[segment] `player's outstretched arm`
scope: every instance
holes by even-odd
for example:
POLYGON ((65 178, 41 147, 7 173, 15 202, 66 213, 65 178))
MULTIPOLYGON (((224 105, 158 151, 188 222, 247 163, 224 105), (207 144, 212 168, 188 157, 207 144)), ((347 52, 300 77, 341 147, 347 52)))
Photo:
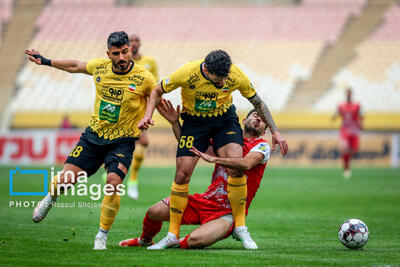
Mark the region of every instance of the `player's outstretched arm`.
POLYGON ((225 166, 225 167, 243 170, 248 170, 261 163, 264 158, 263 154, 262 154, 258 152, 251 152, 247 154, 244 158, 221 158, 214 156, 201 152, 194 147, 193 146, 190 150, 191 152, 200 157, 206 161, 210 163, 214 163, 225 166))
POLYGON ((40 52, 34 49, 27 49, 26 51, 25 49, 25 54, 29 56, 29 60, 37 64, 38 65, 44 65, 52 67, 72 73, 80 73, 89 74, 86 69, 86 62, 78 61, 80 60, 61 59, 51 60, 44 57, 40 54, 40 52))
POLYGON ((151 91, 148 104, 147 105, 145 115, 143 119, 139 122, 138 127, 140 130, 147 129, 151 126, 149 125, 154 125, 154 121, 152 118, 155 108, 159 103, 161 99, 164 92, 161 87, 161 83, 159 84, 158 84, 156 88, 151 91))
POLYGON ((249 100, 263 120, 265 120, 271 132, 272 136, 272 150, 273 152, 276 148, 277 143, 278 144, 280 148, 282 155, 286 155, 288 151, 288 145, 285 139, 284 138, 280 136, 280 133, 273 119, 268 107, 267 106, 263 100, 256 94, 255 96, 249 99, 249 100))
POLYGON ((170 100, 162 99, 161 100, 157 107, 158 112, 171 124, 175 137, 178 142, 180 137, 181 131, 181 126, 179 121, 180 111, 180 106, 179 104, 175 110, 170 100))

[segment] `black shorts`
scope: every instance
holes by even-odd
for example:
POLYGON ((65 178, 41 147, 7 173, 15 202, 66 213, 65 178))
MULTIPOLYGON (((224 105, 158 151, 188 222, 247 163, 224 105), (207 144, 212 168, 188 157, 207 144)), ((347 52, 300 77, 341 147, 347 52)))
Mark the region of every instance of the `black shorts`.
POLYGON ((87 172, 88 177, 94 174, 100 167, 104 163, 106 169, 108 173, 114 172, 118 174, 124 180, 125 175, 122 171, 118 169, 118 163, 122 163, 128 170, 132 160, 132 154, 135 148, 135 141, 115 143, 104 145, 96 144, 88 140, 84 132, 81 136, 79 141, 73 149, 65 162, 75 165, 87 172))
POLYGON ((236 110, 234 106, 231 106, 227 112, 221 115, 214 117, 199 117, 186 114, 182 114, 181 117, 184 120, 181 132, 181 136, 178 145, 176 157, 187 156, 193 156, 195 155, 188 150, 193 146, 204 153, 210 144, 212 138, 214 150, 215 151, 229 143, 236 143, 243 146, 243 141, 242 130, 239 123, 238 118, 235 112, 236 110))

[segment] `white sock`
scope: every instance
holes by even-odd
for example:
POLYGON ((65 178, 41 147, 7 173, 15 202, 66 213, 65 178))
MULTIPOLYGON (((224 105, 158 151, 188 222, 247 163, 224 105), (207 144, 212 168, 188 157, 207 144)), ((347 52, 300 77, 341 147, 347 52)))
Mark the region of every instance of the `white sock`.
POLYGON ((103 238, 107 239, 109 231, 107 230, 103 230, 105 229, 100 228, 98 233, 97 233, 96 237, 105 237, 103 238))
POLYGON ((240 227, 236 227, 234 230, 236 231, 234 232, 247 231, 247 227, 245 226, 238 226, 240 227))

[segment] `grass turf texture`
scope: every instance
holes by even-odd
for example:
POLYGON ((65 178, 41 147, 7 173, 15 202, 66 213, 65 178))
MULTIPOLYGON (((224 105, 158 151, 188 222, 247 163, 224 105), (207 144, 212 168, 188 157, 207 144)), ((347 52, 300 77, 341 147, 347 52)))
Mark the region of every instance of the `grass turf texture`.
MULTIPOLYGON (((144 248, 120 248, 117 243, 123 239, 140 236, 143 218, 147 207, 169 195, 174 168, 142 168, 140 175, 140 199, 134 202, 126 196, 122 197, 120 211, 109 235, 107 251, 93 251, 93 242, 99 226, 99 208, 53 208, 46 219, 37 225, 31 221, 32 208, 21 208, 9 207, 9 201, 38 200, 42 197, 26 196, 9 196, 8 170, 13 167, 0 167, 1 210, 0 233, 0 265, 86 265, 160 266, 211 265, 246 265, 250 266, 271 265, 331 266, 400 265, 400 169, 355 169, 351 180, 344 180, 340 169, 322 169, 268 168, 247 218, 247 224, 252 235, 259 247, 258 251, 247 251, 243 249, 241 243, 229 238, 202 250, 186 250, 172 249, 160 251, 148 251, 144 248), (337 234, 339 227, 343 221, 350 218, 357 218, 362 220, 369 226, 370 238, 363 250, 353 251, 346 248, 338 241, 337 234)), ((190 192, 203 191, 209 184, 212 168, 198 167, 192 177, 190 192)), ((43 181, 28 175, 15 178, 16 191, 22 191, 34 188, 40 192, 43 181)), ((67 196, 60 199, 58 203, 69 202, 100 203, 87 197, 67 196)), ((101 171, 89 179, 89 183, 101 183, 101 171)), ((168 223, 164 223, 163 229, 155 239, 157 241, 164 237, 168 228, 168 223)), ((182 237, 189 232, 194 226, 183 226, 181 232, 182 237)))

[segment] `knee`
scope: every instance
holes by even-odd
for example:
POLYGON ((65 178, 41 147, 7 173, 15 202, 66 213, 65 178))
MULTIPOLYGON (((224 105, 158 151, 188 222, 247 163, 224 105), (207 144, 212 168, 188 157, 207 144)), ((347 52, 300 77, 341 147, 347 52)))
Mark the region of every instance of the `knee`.
POLYGON ((117 185, 121 183, 126 174, 127 174, 128 170, 122 163, 118 162, 112 162, 106 166, 107 174, 107 183, 114 184, 112 185, 117 185))
POLYGON ((157 207, 156 209, 155 205, 151 206, 147 211, 146 214, 150 219, 155 220, 157 216, 157 207))
POLYGON ((117 186, 122 183, 122 179, 115 173, 110 173, 107 175, 107 179, 106 184, 112 185, 112 190, 111 188, 106 191, 108 192, 117 192, 117 186))
POLYGON ((162 221, 164 213, 168 213, 169 216, 169 211, 167 205, 166 208, 161 205, 166 205, 163 203, 158 202, 158 203, 152 206, 148 209, 146 213, 148 217, 152 220, 157 221, 162 221))
POLYGON ((180 184, 185 184, 189 183, 190 179, 190 174, 184 170, 177 169, 175 177, 175 183, 180 184))
POLYGON ((206 243, 203 237, 195 233, 191 233, 188 238, 187 243, 189 248, 202 248, 208 245, 206 243))

